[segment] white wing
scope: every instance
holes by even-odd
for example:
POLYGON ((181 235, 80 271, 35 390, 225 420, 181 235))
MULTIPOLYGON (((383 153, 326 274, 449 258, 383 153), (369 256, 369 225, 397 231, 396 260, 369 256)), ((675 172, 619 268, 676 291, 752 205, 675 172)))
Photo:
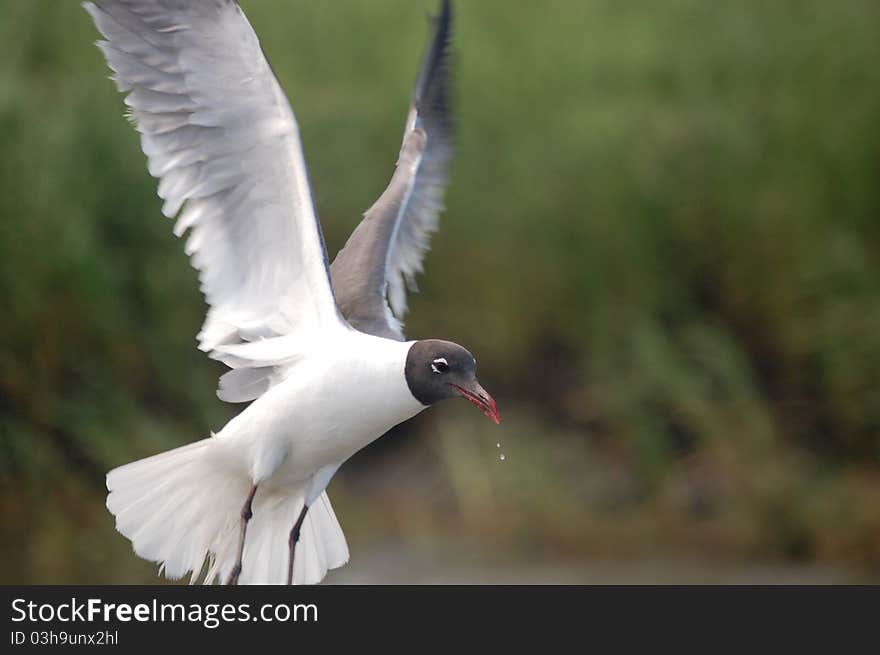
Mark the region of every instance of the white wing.
POLYGON ((173 231, 179 236, 189 229, 186 247, 210 308, 198 338, 200 348, 238 368, 252 368, 289 360, 290 344, 308 333, 344 325, 334 301, 320 226, 314 209, 297 123, 289 104, 262 51, 254 31, 238 5, 231 0, 110 0, 83 4, 106 39, 99 43, 138 130, 151 174, 160 179, 158 194, 164 199, 163 214, 178 218, 173 231))

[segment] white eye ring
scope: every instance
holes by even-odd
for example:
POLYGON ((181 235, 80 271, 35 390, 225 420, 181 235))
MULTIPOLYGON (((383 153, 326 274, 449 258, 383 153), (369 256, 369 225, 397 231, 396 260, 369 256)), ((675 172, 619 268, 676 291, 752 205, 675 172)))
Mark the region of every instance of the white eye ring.
POLYGON ((438 374, 445 373, 448 369, 448 363, 446 359, 441 357, 434 360, 431 364, 431 369, 433 373, 438 374))

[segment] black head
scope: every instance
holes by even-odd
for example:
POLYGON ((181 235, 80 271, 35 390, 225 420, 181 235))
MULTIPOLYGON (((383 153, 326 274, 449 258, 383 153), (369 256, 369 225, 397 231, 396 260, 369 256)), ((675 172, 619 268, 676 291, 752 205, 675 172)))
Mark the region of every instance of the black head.
POLYGON ((471 353, 455 343, 439 340, 422 340, 414 343, 408 353, 405 368, 406 381, 413 396, 424 405, 430 405, 445 398, 465 397, 496 423, 500 423, 500 417, 494 400, 479 384, 476 377, 476 361, 471 353))

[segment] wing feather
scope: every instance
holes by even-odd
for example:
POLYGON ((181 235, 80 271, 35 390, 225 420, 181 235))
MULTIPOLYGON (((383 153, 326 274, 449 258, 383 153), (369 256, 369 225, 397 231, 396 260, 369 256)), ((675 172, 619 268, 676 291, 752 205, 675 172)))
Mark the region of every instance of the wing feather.
MULTIPOLYGON (((264 55, 256 35, 234 0, 106 0, 83 4, 105 39, 98 44, 112 71, 141 139, 150 174, 159 179, 158 194, 163 200, 163 214, 178 218, 173 230, 178 237, 188 231, 185 249, 199 273, 200 285, 210 307, 198 339, 200 348, 221 359, 228 355, 222 348, 245 343, 254 335, 288 344, 304 331, 315 331, 343 325, 334 300, 320 225, 315 212, 295 116, 264 55)), ((260 386, 252 373, 237 378, 255 390, 260 386)), ((235 359, 237 364, 247 366, 246 348, 235 359)))
POLYGON ((440 13, 435 21, 434 36, 423 60, 406 123, 402 147, 395 172, 388 187, 365 215, 331 266, 332 279, 340 311, 355 328, 368 333, 403 340, 402 320, 407 310, 407 290, 416 291, 416 276, 421 272, 430 237, 437 229, 454 149, 454 123, 452 115, 450 87, 450 47, 452 35, 452 10, 450 0, 443 0, 440 13))

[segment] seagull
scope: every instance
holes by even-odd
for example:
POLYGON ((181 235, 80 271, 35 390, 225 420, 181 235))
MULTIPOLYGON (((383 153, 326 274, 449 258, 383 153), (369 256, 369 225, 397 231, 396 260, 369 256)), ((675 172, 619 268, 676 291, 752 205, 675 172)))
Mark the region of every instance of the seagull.
POLYGON ((497 424, 501 419, 495 402, 476 379, 476 358, 462 346, 441 339, 405 340, 401 320, 441 210, 454 146, 449 86, 452 6, 443 0, 417 80, 394 173, 387 188, 364 216, 331 266, 316 213, 296 118, 247 18, 235 0, 100 0, 83 4, 105 39, 98 41, 140 137, 150 174, 156 178, 164 216, 175 219, 174 234, 186 236, 185 249, 197 274, 209 309, 197 338, 200 350, 229 367, 216 392, 223 401, 249 404, 217 432, 202 440, 116 468, 107 474, 107 507, 138 556, 157 563, 166 578, 229 584, 315 584, 349 560, 348 546, 325 490, 344 461, 395 426, 443 399, 465 397, 497 424))

